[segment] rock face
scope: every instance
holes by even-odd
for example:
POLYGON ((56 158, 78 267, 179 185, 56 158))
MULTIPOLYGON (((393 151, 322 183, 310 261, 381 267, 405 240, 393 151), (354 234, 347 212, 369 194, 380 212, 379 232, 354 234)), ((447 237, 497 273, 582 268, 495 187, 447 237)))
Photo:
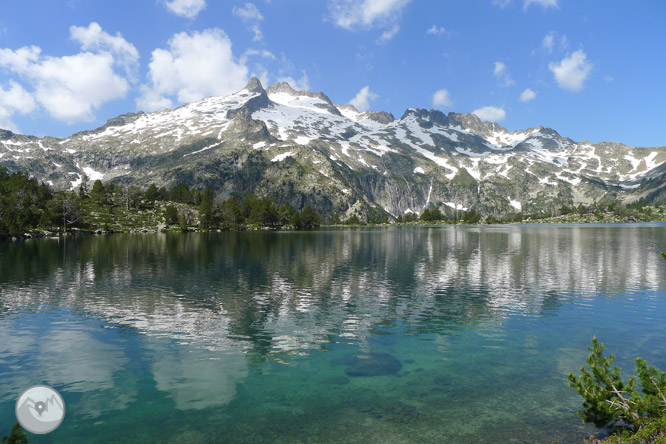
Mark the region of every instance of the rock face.
POLYGON ((75 134, 66 139, 28 137, 0 129, 0 165, 12 170, 21 169, 61 190, 77 187, 85 173, 90 179, 125 184, 172 186, 181 182, 196 187, 213 187, 218 197, 225 198, 234 193, 255 193, 302 208, 310 204, 328 216, 338 213, 395 217, 434 206, 444 211, 475 208, 481 212, 499 216, 508 213, 537 211, 614 199, 626 202, 666 200, 666 148, 637 148, 615 143, 576 142, 548 128, 538 127, 511 132, 494 123, 484 122, 474 115, 410 108, 398 120, 387 112, 359 111, 350 105, 334 105, 325 94, 296 90, 286 83, 277 83, 266 89, 253 77, 243 90, 225 97, 211 97, 171 110, 153 113, 129 113, 110 119, 100 128, 75 134))

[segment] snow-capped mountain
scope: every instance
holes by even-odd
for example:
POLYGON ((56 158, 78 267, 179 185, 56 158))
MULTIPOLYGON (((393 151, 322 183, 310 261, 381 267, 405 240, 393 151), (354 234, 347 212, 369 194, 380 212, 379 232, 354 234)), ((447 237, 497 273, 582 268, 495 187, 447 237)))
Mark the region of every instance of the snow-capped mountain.
POLYGON ((92 180, 171 186, 183 182, 196 187, 212 186, 222 199, 234 192, 264 194, 299 207, 310 204, 327 214, 335 212, 384 212, 395 215, 421 211, 431 205, 443 208, 477 208, 483 212, 498 214, 596 202, 607 198, 627 201, 663 199, 666 194, 666 148, 637 148, 615 143, 575 142, 548 128, 539 127, 512 132, 471 115, 410 108, 398 119, 386 112, 360 112, 351 105, 335 105, 325 94, 295 90, 285 83, 276 83, 265 90, 255 77, 243 90, 225 97, 211 97, 165 112, 126 114, 109 120, 104 126, 63 139, 17 135, 0 129, 0 164, 12 169, 22 169, 57 188, 76 188, 85 174, 92 180))

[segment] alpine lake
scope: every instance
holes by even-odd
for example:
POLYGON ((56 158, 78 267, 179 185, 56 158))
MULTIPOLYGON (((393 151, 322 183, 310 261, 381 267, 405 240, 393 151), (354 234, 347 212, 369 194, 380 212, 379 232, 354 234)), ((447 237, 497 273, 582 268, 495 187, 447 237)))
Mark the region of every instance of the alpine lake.
POLYGON ((324 228, 314 231, 283 231, 75 236, 0 242, 0 436, 8 434, 16 420, 14 410, 19 393, 33 385, 46 384, 60 391, 67 408, 62 426, 48 435, 29 435, 30 443, 546 443, 576 443, 601 431, 580 421, 581 397, 568 385, 567 374, 583 367, 592 335, 596 335, 628 378, 638 355, 662 370, 666 369, 666 263, 659 254, 666 249, 666 224, 456 226, 347 228, 324 228))

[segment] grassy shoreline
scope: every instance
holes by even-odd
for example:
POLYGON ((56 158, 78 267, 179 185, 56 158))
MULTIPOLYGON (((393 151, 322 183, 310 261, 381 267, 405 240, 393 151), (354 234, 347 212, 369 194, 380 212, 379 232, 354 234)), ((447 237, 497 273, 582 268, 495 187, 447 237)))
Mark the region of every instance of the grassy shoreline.
MULTIPOLYGON (((268 227, 252 224, 247 224, 233 228, 204 229, 197 225, 168 225, 164 223, 164 212, 165 204, 161 208, 150 210, 128 210, 116 211, 113 222, 109 222, 109 215, 102 212, 90 211, 90 216, 86 223, 87 227, 70 227, 66 234, 60 229, 31 229, 20 235, 8 236, 4 238, 13 240, 46 237, 59 237, 94 234, 95 235, 133 233, 162 233, 195 232, 250 231, 291 231, 296 229, 290 226, 268 227)), ((377 224, 321 224, 322 228, 410 226, 414 227, 449 226, 484 226, 538 224, 601 224, 666 222, 666 208, 652 207, 656 209, 650 214, 658 217, 652 218, 619 217, 613 213, 564 215, 539 219, 527 219, 520 221, 501 221, 469 223, 460 221, 456 223, 449 220, 432 221, 392 222, 377 224)), ((180 206, 187 207, 186 203, 180 206)))

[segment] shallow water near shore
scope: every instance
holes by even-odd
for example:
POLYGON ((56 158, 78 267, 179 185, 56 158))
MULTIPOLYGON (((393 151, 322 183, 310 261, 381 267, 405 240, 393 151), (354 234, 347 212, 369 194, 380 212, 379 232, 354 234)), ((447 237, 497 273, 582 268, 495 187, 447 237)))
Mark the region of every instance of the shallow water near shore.
POLYGON ((582 399, 568 386, 567 373, 584 366, 591 337, 597 335, 628 376, 637 355, 666 370, 666 263, 658 253, 666 250, 666 223, 647 224, 402 227, 326 229, 316 231, 113 235, 0 242, 0 436, 8 433, 14 421, 14 405, 20 393, 30 385, 49 384, 61 392, 66 404, 66 418, 54 433, 30 436, 32 443, 107 443, 328 442, 575 443, 597 431, 577 418, 582 399))

